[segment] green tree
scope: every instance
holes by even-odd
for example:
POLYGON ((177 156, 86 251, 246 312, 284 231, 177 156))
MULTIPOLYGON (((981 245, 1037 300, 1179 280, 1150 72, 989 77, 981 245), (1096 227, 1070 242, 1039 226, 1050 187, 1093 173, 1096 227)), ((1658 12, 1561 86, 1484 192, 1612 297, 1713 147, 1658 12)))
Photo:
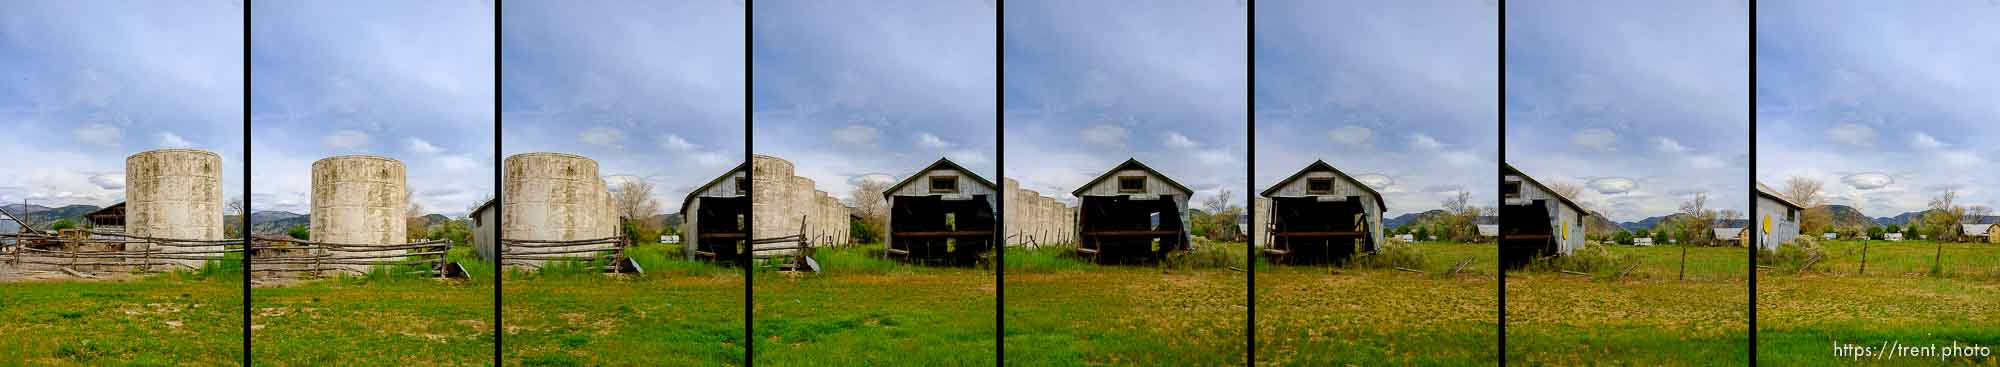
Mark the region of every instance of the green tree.
POLYGON ((1621 230, 1615 233, 1612 237, 1612 241, 1616 243, 1623 244, 1632 244, 1633 237, 1631 232, 1621 230))
POLYGON ((882 241, 880 228, 876 226, 871 222, 866 220, 862 220, 850 219, 850 236, 852 241, 857 244, 876 243, 882 241))
POLYGON ((310 230, 306 227, 302 225, 293 225, 286 231, 287 235, 295 239, 302 240, 310 240, 310 230))
POLYGON ((69 219, 59 219, 50 226, 50 230, 58 231, 68 229, 76 228, 77 224, 69 219))

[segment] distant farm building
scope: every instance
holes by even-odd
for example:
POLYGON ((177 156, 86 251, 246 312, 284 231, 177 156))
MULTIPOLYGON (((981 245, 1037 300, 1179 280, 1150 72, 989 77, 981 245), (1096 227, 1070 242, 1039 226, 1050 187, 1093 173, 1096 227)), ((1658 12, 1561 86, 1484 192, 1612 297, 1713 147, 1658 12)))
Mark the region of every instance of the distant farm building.
POLYGON ((1774 250, 1781 244, 1789 242, 1800 234, 1800 225, 1799 220, 1804 209, 1803 205, 1792 201, 1773 189, 1761 183, 1756 183, 1756 205, 1755 210, 1757 221, 1754 225, 1760 236, 1760 248, 1774 250))
POLYGON ((1490 240, 1499 237, 1499 225, 1495 224, 1480 224, 1476 226, 1477 236, 1482 240, 1490 240))
POLYGON ((739 165, 691 191, 684 199, 680 213, 684 218, 680 232, 686 237, 682 238, 684 255, 691 259, 732 261, 738 257, 741 244, 749 238, 750 232, 747 224, 751 211, 750 183, 746 175, 750 167, 746 164, 739 165))
POLYGON ((1134 159, 1129 159, 1071 192, 1080 202, 1077 222, 1081 240, 1076 251, 1100 262, 1150 262, 1163 260, 1169 252, 1188 250, 1190 239, 1186 224, 1189 197, 1193 194, 1192 190, 1134 159))
POLYGON ((1503 163, 1500 217, 1502 222, 1500 243, 1503 266, 1518 267, 1526 265, 1536 257, 1556 255, 1568 255, 1583 247, 1586 235, 1584 221, 1589 214, 1581 206, 1570 199, 1557 194, 1546 186, 1508 164, 1503 163))
POLYGON ((1895 232, 1884 233, 1884 240, 1891 241, 1900 241, 1904 240, 1904 234, 1895 232))
POLYGON ((1253 223, 1253 231, 1265 255, 1278 263, 1316 263, 1345 262, 1358 252, 1371 253, 1380 250, 1383 239, 1381 211, 1385 208, 1382 195, 1323 161, 1314 161, 1296 173, 1278 182, 1260 194, 1254 205, 1259 218, 1269 218, 1253 223))
POLYGON ((1635 246, 1651 246, 1655 245, 1654 239, 1650 237, 1641 237, 1632 239, 1635 246))
POLYGON ((1747 247, 1748 236, 1745 236, 1746 228, 1713 228, 1713 240, 1720 242, 1733 242, 1737 245, 1747 247))
POLYGON ((476 208, 470 215, 472 223, 471 235, 475 250, 482 260, 490 263, 497 262, 496 236, 499 225, 497 213, 494 209, 497 200, 489 199, 476 208))
POLYGON ((1961 224, 1962 236, 1965 241, 1972 242, 2000 243, 2000 240, 1997 240, 1992 232, 1995 226, 1994 224, 1961 224))
POLYGON ((935 262, 962 265, 976 264, 983 254, 992 249, 995 226, 995 208, 999 205, 998 189, 993 183, 947 159, 942 158, 884 190, 883 195, 890 206, 885 250, 885 254, 917 262, 935 262))

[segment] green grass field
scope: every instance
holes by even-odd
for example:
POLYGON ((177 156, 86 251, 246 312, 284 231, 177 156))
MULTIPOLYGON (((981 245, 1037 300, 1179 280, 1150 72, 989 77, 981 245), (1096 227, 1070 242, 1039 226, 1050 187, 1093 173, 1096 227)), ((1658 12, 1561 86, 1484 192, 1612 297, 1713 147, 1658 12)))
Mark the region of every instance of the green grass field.
POLYGON ((493 268, 477 259, 468 248, 452 248, 449 257, 468 268, 470 280, 442 280, 410 275, 389 275, 381 271, 359 276, 342 276, 275 287, 252 288, 252 355, 257 364, 282 366, 307 365, 490 365, 493 351, 493 268))
POLYGON ((1426 365, 1468 365, 1491 364, 1497 357, 1497 248, 1492 244, 1422 243, 1408 245, 1424 259, 1415 269, 1426 273, 1354 267, 1258 265, 1257 276, 1258 364, 1274 366, 1368 365, 1375 364, 1426 365), (1455 275, 1448 273, 1461 259, 1474 259, 1466 269, 1455 275))
POLYGON ((1686 280, 1681 280, 1682 246, 1633 247, 1611 246, 1598 253, 1589 248, 1554 264, 1538 264, 1531 271, 1509 271, 1506 280, 1507 358, 1510 363, 1568 365, 1614 362, 1621 364, 1648 365, 1748 365, 1749 254, 1741 247, 1686 247, 1686 280), (1578 271, 1589 275, 1567 274, 1558 270, 1578 271), (1619 277, 1629 267, 1631 271, 1619 277))
POLYGON ((502 357, 507 366, 669 365, 678 366, 740 366, 744 358, 743 276, 740 268, 686 260, 679 246, 648 243, 628 248, 627 253, 647 271, 642 275, 605 275, 591 264, 557 264, 537 272, 509 271, 503 283, 504 320, 506 327, 502 357))
POLYGON ((1874 240, 1867 244, 1867 271, 1861 274, 1861 246, 1859 241, 1828 241, 1820 244, 1826 258, 1802 272, 1780 269, 1761 270, 1758 276, 1758 363, 1776 365, 1914 365, 1961 364, 2000 365, 2000 358, 1950 359, 1887 359, 1836 357, 1832 349, 1835 342, 1880 348, 1884 342, 1917 345, 1977 344, 1991 348, 2000 347, 2000 311, 2000 245, 1944 243, 1940 274, 1932 274, 1940 243, 1924 241, 1883 242, 1874 240))
POLYGON ((1105 365, 1242 365, 1246 359, 1247 274, 1227 267, 1244 268, 1245 248, 1241 243, 1212 246, 1192 252, 1173 264, 1150 266, 1097 266, 1069 257, 1067 247, 1032 249, 1009 248, 1006 258, 1005 335, 1007 361, 1011 364, 1036 366, 1105 365))
POLYGON ((990 366, 996 361, 994 273, 987 267, 965 268, 911 265, 880 257, 880 244, 818 250, 815 256, 824 271, 817 274, 788 274, 763 270, 754 275, 756 355, 758 365, 867 366, 990 366))
POLYGON ((0 283, 0 352, 1 364, 73 366, 117 365, 144 366, 200 365, 236 365, 242 361, 242 272, 236 270, 217 272, 159 274, 126 281, 43 281, 0 283))

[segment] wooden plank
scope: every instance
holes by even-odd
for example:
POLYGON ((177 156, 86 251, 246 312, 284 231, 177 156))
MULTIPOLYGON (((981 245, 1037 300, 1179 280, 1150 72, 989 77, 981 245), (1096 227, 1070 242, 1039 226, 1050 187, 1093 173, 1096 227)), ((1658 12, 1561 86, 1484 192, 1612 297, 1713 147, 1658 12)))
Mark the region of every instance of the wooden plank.
POLYGON ((1076 249, 1077 252, 1089 254, 1095 254, 1099 252, 1099 251, 1095 249, 1083 248, 1080 247, 1076 249))
POLYGON ((747 233, 735 232, 725 232, 721 233, 702 233, 698 235, 698 239, 743 239, 748 237, 747 233))
POLYGON ((889 248, 891 249, 884 249, 890 253, 900 255, 908 255, 910 251, 898 249, 889 248))
POLYGON ((994 233, 990 230, 986 231, 969 230, 967 231, 918 231, 896 232, 892 233, 892 237, 901 238, 930 238, 953 237, 968 237, 977 236, 990 237, 994 233))
POLYGON ((1554 238, 1552 235, 1540 234, 1515 234, 1511 235, 1506 235, 1502 236, 1502 240, 1548 240, 1554 238))
POLYGON ((1365 236, 1366 232, 1356 231, 1297 231, 1293 232, 1278 232, 1275 236, 1284 237, 1356 237, 1365 236))
POLYGON ((1096 231, 1083 232, 1085 236, 1116 237, 1146 237, 1177 236, 1181 232, 1177 230, 1102 230, 1096 231))

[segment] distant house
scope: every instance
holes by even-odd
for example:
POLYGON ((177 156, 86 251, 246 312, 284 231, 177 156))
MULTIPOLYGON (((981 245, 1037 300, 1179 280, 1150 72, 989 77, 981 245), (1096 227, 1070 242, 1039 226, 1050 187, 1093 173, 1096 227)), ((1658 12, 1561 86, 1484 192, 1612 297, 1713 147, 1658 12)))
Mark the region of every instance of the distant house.
POLYGON ((1415 242, 1415 238, 1413 234, 1409 234, 1400 234, 1395 236, 1396 239, 1405 242, 1415 242))
POLYGON ((1499 225, 1495 224, 1477 224, 1476 228, 1478 236, 1483 240, 1495 238, 1499 236, 1499 225))
POLYGON ((1633 244, 1636 246, 1652 246, 1655 244, 1653 238, 1649 237, 1639 237, 1633 239, 1633 244))
POLYGON ((1746 228, 1713 228, 1714 241, 1723 241, 1734 242, 1739 246, 1747 246, 1748 236, 1745 236, 1746 228))
POLYGON ((1800 234, 1800 225, 1799 220, 1804 207, 1800 204, 1792 201, 1773 189, 1761 183, 1756 183, 1756 198, 1755 217, 1758 221, 1754 225, 1759 236, 1759 246, 1764 249, 1774 250, 1781 244, 1789 242, 1800 234))
POLYGON ((1970 242, 2000 243, 2000 239, 1996 239, 1992 231, 1996 225, 1992 224, 1961 224, 1962 237, 1965 241, 1970 242))
POLYGON ((1894 232, 1884 233, 1884 239, 1888 241, 1901 241, 1905 239, 1903 233, 1894 232))
POLYGON ((1838 234, 1834 232, 1826 232, 1828 233, 1823 233, 1822 238, 1828 240, 1834 240, 1838 238, 1838 234))
POLYGON ((1344 261, 1357 252, 1379 251, 1382 238, 1382 213, 1385 203, 1381 194, 1322 160, 1316 160, 1287 178, 1280 180, 1259 195, 1264 204, 1255 206, 1271 221, 1266 225, 1254 228, 1262 250, 1275 261, 1318 263, 1344 261))
POLYGON ((1509 164, 1502 163, 1502 204, 1500 209, 1501 229, 1499 245, 1502 253, 1502 263, 1510 267, 1524 266, 1537 256, 1568 255, 1584 246, 1586 237, 1585 220, 1589 215, 1587 211, 1569 198, 1560 195, 1509 164))
MULTIPOLYGON (((113 233, 125 233, 125 212, 126 204, 121 202, 84 215, 84 217, 91 225, 94 232, 113 233)), ((104 236, 93 235, 92 237, 100 239, 111 239, 104 236)))

